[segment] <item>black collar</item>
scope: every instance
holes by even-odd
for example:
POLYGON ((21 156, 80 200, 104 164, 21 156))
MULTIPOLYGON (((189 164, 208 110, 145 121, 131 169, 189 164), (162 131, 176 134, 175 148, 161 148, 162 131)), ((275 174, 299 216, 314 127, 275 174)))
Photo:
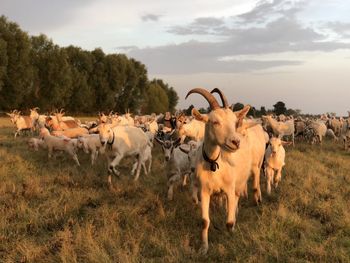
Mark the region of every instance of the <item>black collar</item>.
POLYGON ((210 165, 210 169, 213 173, 214 171, 215 173, 216 169, 219 169, 219 165, 218 165, 217 161, 220 156, 220 151, 218 157, 214 160, 210 159, 205 152, 204 148, 204 144, 203 143, 202 150, 202 155, 205 161, 209 163, 210 165))
POLYGON ((115 139, 115 135, 113 130, 112 129, 113 137, 112 142, 109 142, 107 139, 107 143, 111 149, 115 139))

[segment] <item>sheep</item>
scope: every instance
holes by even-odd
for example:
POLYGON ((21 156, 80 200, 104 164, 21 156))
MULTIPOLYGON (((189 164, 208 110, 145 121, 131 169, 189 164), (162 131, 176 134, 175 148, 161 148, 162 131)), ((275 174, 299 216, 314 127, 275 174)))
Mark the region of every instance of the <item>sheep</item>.
POLYGON ((40 133, 40 137, 43 138, 43 139, 48 150, 48 158, 51 158, 54 150, 58 150, 67 152, 73 159, 79 167, 80 165, 77 155, 76 156, 77 141, 76 139, 72 139, 53 136, 50 133, 47 128, 41 128, 40 133))
POLYGON ((100 124, 98 128, 100 139, 102 146, 106 146, 105 152, 107 156, 108 160, 108 173, 109 171, 108 181, 111 186, 111 174, 119 175, 119 173, 115 168, 124 157, 129 156, 135 156, 137 159, 137 167, 136 174, 134 178, 134 182, 138 180, 140 172, 142 157, 149 141, 147 135, 140 129, 136 127, 130 126, 118 126, 114 127, 110 124, 100 124))
POLYGON ((91 165, 93 166, 98 156, 99 152, 102 153, 104 153, 104 148, 102 145, 98 134, 89 134, 91 135, 87 135, 78 137, 78 148, 83 149, 83 150, 85 153, 89 153, 90 151, 91 161, 91 165))
POLYGON ((16 131, 14 135, 15 139, 19 133, 20 134, 21 131, 24 131, 29 130, 33 132, 33 124, 31 118, 28 116, 20 116, 21 112, 16 110, 14 110, 10 113, 5 113, 11 118, 11 122, 16 125, 17 130, 16 131))
POLYGON ((285 150, 283 146, 292 144, 290 143, 292 142, 285 142, 278 138, 274 137, 270 139, 269 144, 266 150, 265 155, 265 162, 264 166, 265 175, 267 179, 267 192, 270 196, 271 192, 271 185, 274 181, 274 186, 277 187, 279 182, 280 182, 282 174, 282 168, 284 167, 285 163, 285 150))
POLYGON ((89 134, 89 132, 86 128, 76 127, 78 128, 65 129, 67 130, 60 131, 54 130, 56 131, 52 131, 52 135, 55 136, 64 136, 70 138, 76 138, 83 135, 88 134, 89 134))
POLYGON ((236 220, 237 207, 240 196, 246 192, 248 178, 253 171, 254 178, 253 187, 255 192, 254 195, 256 202, 261 201, 260 181, 260 171, 264 157, 265 147, 265 135, 261 125, 254 122, 244 122, 244 118, 251 107, 246 105, 241 111, 234 112, 229 108, 226 97, 216 88, 212 92, 218 92, 223 103, 222 109, 214 96, 206 90, 201 88, 196 88, 189 91, 186 98, 193 93, 198 93, 204 97, 209 103, 211 110, 210 114, 204 115, 200 114, 196 109, 193 114, 196 119, 205 123, 205 131, 204 140, 197 152, 197 162, 195 172, 196 181, 194 184, 193 195, 196 196, 196 192, 200 187, 201 205, 201 211, 203 223, 202 232, 202 245, 201 252, 205 254, 208 250, 208 231, 210 223, 209 214, 209 210, 210 196, 215 192, 224 191, 227 197, 228 202, 228 213, 226 226, 229 230, 233 230, 236 220))
POLYGON ((282 138, 289 135, 293 138, 292 139, 293 146, 295 145, 294 136, 295 128, 294 123, 294 119, 289 120, 285 122, 279 122, 271 117, 272 116, 262 116, 262 118, 263 120, 268 122, 272 129, 275 136, 282 138))

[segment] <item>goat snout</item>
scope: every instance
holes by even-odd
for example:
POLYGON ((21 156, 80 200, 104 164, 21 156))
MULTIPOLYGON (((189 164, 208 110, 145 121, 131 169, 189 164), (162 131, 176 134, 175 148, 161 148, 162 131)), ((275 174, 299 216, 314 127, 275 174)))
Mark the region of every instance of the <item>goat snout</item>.
POLYGON ((167 162, 171 159, 170 158, 169 156, 166 156, 165 159, 167 162))
POLYGON ((101 145, 104 146, 106 143, 106 141, 101 141, 101 145))
POLYGON ((194 173, 195 171, 195 167, 191 167, 191 172, 194 173))
POLYGON ((240 145, 240 140, 239 139, 235 139, 231 141, 233 145, 235 145, 238 149, 240 145))

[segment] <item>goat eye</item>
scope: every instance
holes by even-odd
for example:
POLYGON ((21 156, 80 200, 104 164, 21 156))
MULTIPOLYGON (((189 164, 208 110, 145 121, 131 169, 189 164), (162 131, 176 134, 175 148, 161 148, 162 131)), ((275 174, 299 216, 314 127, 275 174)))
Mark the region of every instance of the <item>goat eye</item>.
POLYGON ((217 126, 221 124, 220 123, 219 121, 213 121, 213 125, 217 126))

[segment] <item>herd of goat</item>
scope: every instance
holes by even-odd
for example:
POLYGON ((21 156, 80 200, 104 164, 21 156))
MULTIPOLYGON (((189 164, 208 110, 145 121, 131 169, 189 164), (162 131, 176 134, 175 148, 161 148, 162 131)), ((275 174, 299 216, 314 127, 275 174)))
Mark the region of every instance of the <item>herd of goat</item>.
POLYGON ((218 88, 210 92, 200 87, 190 90, 186 97, 194 93, 202 95, 208 101, 211 111, 207 114, 202 114, 196 109, 192 109, 192 116, 186 116, 182 113, 172 116, 168 113, 158 115, 132 116, 128 113, 121 115, 111 113, 107 115, 100 113, 98 120, 84 123, 71 117, 66 117, 62 110, 47 116, 38 114, 38 108, 30 109, 30 116, 24 116, 18 111, 14 110, 8 114, 16 128, 15 137, 25 130, 36 131, 39 135, 28 140, 29 146, 36 151, 40 148, 47 149, 49 159, 56 150, 67 152, 79 166, 80 165, 77 154, 78 148, 91 155, 91 166, 95 163, 99 154, 106 155, 108 162, 108 181, 111 185, 111 175, 119 175, 118 165, 123 158, 129 156, 136 159, 131 171, 134 180, 138 180, 142 167, 145 174, 150 173, 152 162, 152 151, 155 140, 161 146, 164 156, 168 181, 167 186, 168 199, 172 201, 176 184, 185 184, 190 181, 193 201, 201 206, 203 224, 201 252, 206 253, 208 249, 209 210, 210 196, 217 192, 223 193, 226 201, 227 218, 226 225, 230 231, 235 227, 239 197, 248 195, 247 182, 252 174, 255 203, 261 202, 260 175, 262 170, 267 180, 267 193, 271 194, 271 184, 276 188, 281 179, 282 169, 285 164, 285 145, 295 144, 295 139, 305 140, 312 144, 322 144, 323 137, 328 136, 336 141, 342 141, 346 150, 350 150, 350 117, 340 118, 323 115, 317 119, 304 119, 300 117, 272 116, 264 116, 260 119, 247 118, 250 106, 246 105, 242 110, 232 111, 226 97, 218 88), (222 106, 212 94, 217 93, 221 100, 222 106), (289 142, 281 140, 287 136, 291 138, 289 142))

